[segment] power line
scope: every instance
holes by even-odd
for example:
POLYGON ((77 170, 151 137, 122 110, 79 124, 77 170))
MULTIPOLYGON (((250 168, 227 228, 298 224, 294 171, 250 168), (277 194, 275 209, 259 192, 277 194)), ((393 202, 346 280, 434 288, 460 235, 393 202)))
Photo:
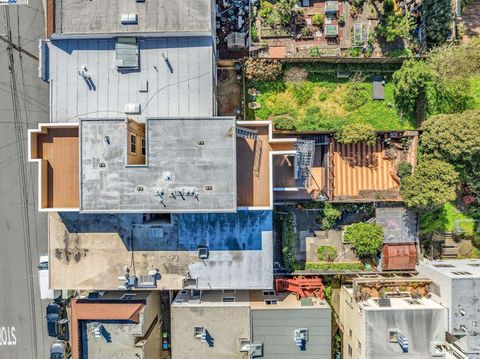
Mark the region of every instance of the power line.
POLYGON ((18 168, 19 172, 20 189, 20 193, 22 208, 23 235, 24 241, 27 272, 27 286, 30 314, 32 325, 32 333, 33 347, 32 354, 33 358, 37 358, 38 354, 36 328, 35 304, 34 291, 34 284, 32 276, 32 263, 30 223, 28 198, 25 148, 23 137, 24 129, 22 123, 20 105, 18 97, 13 49, 23 52, 32 57, 30 53, 20 48, 12 42, 12 36, 9 7, 4 5, 4 10, 6 37, 0 36, 0 38, 9 44, 7 48, 10 78, 10 82, 13 111, 13 117, 15 125, 15 133, 17 148, 17 155, 19 158, 19 164, 18 168))
MULTIPOLYGON (((25 54, 33 59, 37 61, 39 61, 39 58, 35 55, 26 50, 19 46, 15 44, 11 41, 11 35, 10 35, 7 37, 3 35, 0 35, 0 40, 8 44, 10 49, 12 48, 20 52, 25 54)), ((7 8, 6 5, 5 8, 7 8)))

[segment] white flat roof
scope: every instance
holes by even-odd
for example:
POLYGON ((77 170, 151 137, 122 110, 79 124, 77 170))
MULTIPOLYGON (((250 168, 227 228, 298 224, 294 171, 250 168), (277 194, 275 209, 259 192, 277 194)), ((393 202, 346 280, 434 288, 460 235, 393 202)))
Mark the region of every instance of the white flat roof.
POLYGON ((480 259, 454 259, 450 260, 441 260, 431 261, 425 260, 420 262, 418 266, 427 268, 448 277, 457 279, 459 278, 463 279, 468 278, 480 278, 480 259))
POLYGON ((78 122, 79 118, 101 118, 125 116, 125 104, 140 104, 140 114, 129 116, 142 122, 148 117, 206 117, 214 115, 213 82, 214 57, 211 37, 169 37, 167 38, 138 38, 139 68, 132 70, 120 70, 116 68, 115 51, 116 39, 82 39, 52 40, 47 42, 48 52, 45 56, 42 66, 48 66, 47 78, 50 82, 51 100, 50 112, 51 122, 78 122), (86 67, 90 80, 85 79, 78 74, 82 67, 86 67))

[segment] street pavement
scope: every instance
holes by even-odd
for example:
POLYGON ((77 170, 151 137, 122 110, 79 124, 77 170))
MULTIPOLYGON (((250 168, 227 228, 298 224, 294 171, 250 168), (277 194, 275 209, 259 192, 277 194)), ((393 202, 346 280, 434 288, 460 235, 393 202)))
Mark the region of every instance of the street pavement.
MULTIPOLYGON (((27 162, 27 128, 36 128, 38 122, 48 122, 49 97, 48 86, 38 78, 38 62, 25 55, 20 55, 17 50, 13 50, 19 113, 17 131, 14 122, 14 104, 12 97, 7 46, 4 42, 0 42, 0 359, 48 358, 50 340, 47 336, 43 310, 48 302, 40 300, 37 267, 40 255, 47 253, 47 236, 46 215, 38 213, 37 202, 37 166, 27 162), (23 146, 17 139, 22 138, 23 146)), ((38 56, 38 39, 44 37, 44 15, 42 0, 29 0, 29 5, 9 6, 9 12, 13 42, 38 56)), ((0 5, 0 34, 5 35, 5 7, 0 5)))

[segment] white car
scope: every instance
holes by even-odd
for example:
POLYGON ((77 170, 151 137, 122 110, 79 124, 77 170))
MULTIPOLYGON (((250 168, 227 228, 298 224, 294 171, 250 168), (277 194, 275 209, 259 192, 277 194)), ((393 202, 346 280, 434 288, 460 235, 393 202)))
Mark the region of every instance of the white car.
POLYGON ((50 289, 49 282, 49 273, 48 264, 49 262, 48 255, 44 255, 40 257, 40 262, 38 267, 39 275, 39 279, 40 293, 41 299, 55 299, 54 291, 50 289))

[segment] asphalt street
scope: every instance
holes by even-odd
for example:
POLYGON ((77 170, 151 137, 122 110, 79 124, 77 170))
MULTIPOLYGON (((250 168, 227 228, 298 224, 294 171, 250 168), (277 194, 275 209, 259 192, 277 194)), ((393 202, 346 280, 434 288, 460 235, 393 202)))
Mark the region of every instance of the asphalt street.
MULTIPOLYGON (((27 161, 27 129, 36 127, 38 122, 48 122, 49 99, 48 86, 38 78, 38 61, 13 49, 13 67, 10 61, 6 43, 0 41, 0 246, 0 359, 47 358, 50 340, 47 335, 44 314, 46 302, 40 300, 37 268, 39 257, 47 252, 47 230, 45 214, 39 214, 37 210, 37 167, 27 161), (9 68, 14 69, 16 92, 12 86, 9 68), (19 101, 14 101, 14 94, 19 101)), ((44 12, 41 0, 29 0, 28 5, 8 6, 9 20, 11 26, 13 43, 38 56, 38 38, 44 38, 44 12)), ((5 6, 0 6, 0 33, 3 37, 7 35, 5 6)))

